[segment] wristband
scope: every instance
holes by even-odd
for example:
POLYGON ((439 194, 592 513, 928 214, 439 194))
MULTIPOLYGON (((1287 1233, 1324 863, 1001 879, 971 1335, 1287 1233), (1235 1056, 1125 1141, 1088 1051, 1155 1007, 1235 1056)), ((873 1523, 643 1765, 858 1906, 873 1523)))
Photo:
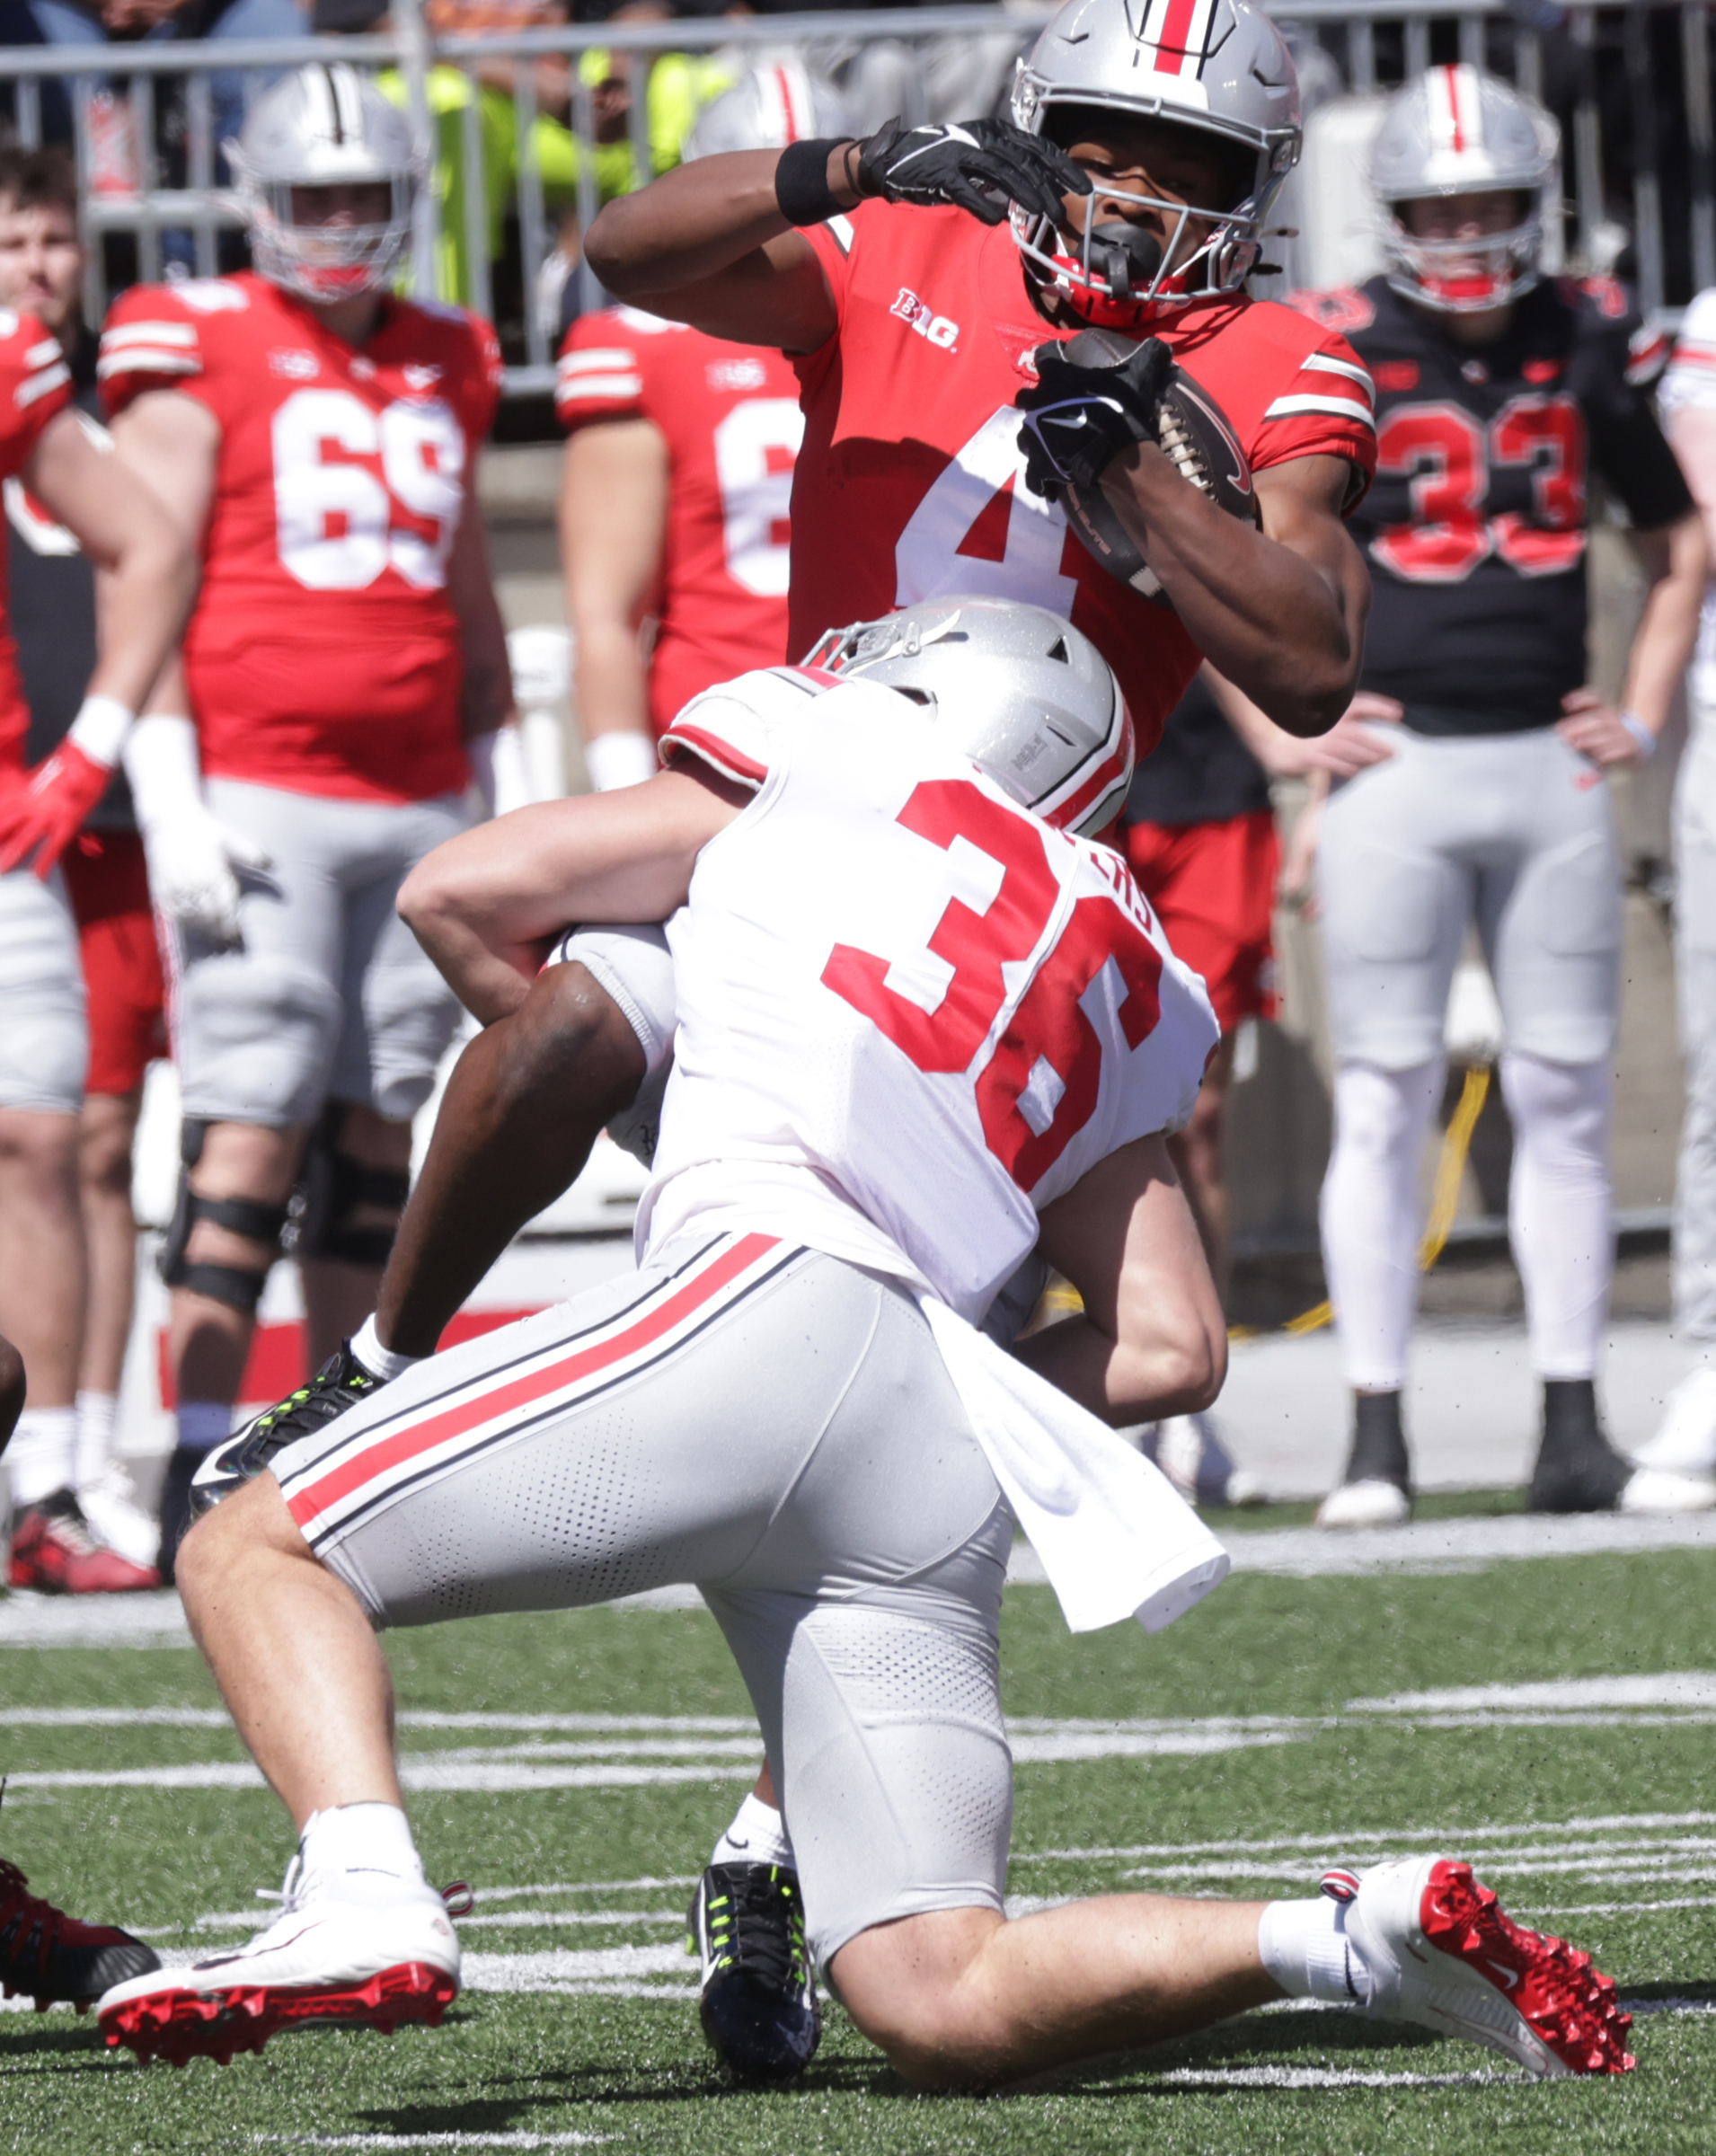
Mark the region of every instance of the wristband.
POLYGON ((1658 750, 1658 737, 1636 712, 1623 710, 1618 714, 1619 719, 1640 749, 1642 759, 1649 762, 1658 750))
POLYGON ((105 694, 86 695, 66 736, 68 742, 93 763, 111 769, 119 760, 124 741, 132 726, 135 714, 118 699, 105 694))
POLYGON ((600 794, 647 782, 656 775, 659 765, 655 743, 643 733, 623 728, 594 735, 584 745, 585 764, 594 790, 600 794))
POLYGON ((828 156, 849 138, 805 139, 790 145, 780 155, 775 172, 776 205, 790 225, 800 227, 814 225, 843 213, 843 208, 826 182, 828 156))

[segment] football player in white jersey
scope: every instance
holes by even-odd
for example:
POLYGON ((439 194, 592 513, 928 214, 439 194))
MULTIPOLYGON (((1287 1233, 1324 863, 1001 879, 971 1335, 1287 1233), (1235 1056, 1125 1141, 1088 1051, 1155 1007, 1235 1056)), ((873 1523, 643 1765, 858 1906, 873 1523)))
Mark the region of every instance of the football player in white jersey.
MULTIPOLYGON (((1066 747, 1063 702, 1003 728, 983 667, 943 667, 925 703, 883 683, 895 626, 884 621, 830 655, 856 679, 771 669, 693 701, 667 737, 672 769, 645 786, 520 813, 503 835, 467 834, 412 874, 401 905, 471 1009, 492 1018, 517 1008, 567 918, 668 921, 680 1028, 636 1276, 437 1357, 282 1452, 192 1531, 180 1560, 188 1609, 242 1732, 302 1830, 282 1919, 233 1955, 115 1986, 100 2005, 104 2032, 146 2054, 228 2056, 296 2023, 437 2021, 458 1990, 459 1948, 411 1841, 394 1762, 386 1669, 373 1627, 496 1609, 569 1606, 679 1578, 699 1582, 751 1690, 801 1856, 810 1948, 859 2026, 918 2088, 983 2086, 1205 2024, 1281 1996, 1314 1996, 1480 2039, 1539 2074, 1626 2071, 1626 2018, 1586 1957, 1514 1926, 1464 1864, 1429 1855, 1330 1877, 1322 1897, 1268 1904, 1110 1896, 1007 1922, 1003 1906, 1012 1777, 998 1701, 998 1602, 1015 1517, 1033 1538, 1073 1627, 1170 1622, 1220 1581, 1226 1555, 1154 1468, 1107 1429, 1161 1394, 1208 1401, 1225 1363, 1219 1310, 1162 1133, 1189 1112, 1217 1029, 1201 985, 1172 955, 1117 855, 1074 835, 1130 776, 1130 725, 1111 676, 1110 725, 1066 747), (1086 1308, 1005 1357, 970 1322, 1037 1237, 1084 1290, 1086 1308)), ((1064 624, 1068 676, 1105 667, 1064 624)), ((916 638, 953 642, 960 607, 916 638)))

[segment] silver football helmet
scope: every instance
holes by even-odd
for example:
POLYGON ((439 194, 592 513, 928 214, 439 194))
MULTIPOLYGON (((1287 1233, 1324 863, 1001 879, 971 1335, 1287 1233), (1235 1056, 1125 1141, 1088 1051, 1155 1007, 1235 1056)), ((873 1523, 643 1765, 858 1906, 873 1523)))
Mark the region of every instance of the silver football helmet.
POLYGON ((1250 154, 1251 178, 1231 207, 1213 216, 1157 198, 1103 190, 1110 199, 1145 203, 1174 219, 1168 245, 1155 262, 1125 245, 1130 227, 1093 225, 1094 198, 1087 199, 1084 231, 1064 234, 1049 221, 1013 211, 1013 234, 1035 275, 1061 293, 1075 312, 1093 325, 1137 331, 1165 310, 1239 289, 1260 261, 1265 221, 1302 147, 1297 77, 1286 42, 1269 18, 1246 0, 1068 0, 1018 67, 1013 96, 1013 118, 1025 130, 1040 135, 1058 107, 1095 108, 1172 122, 1250 154), (1192 244, 1194 223, 1209 225, 1207 236, 1192 244))
POLYGON ((1545 190, 1554 182, 1559 132, 1550 115, 1502 81, 1467 64, 1435 66, 1402 86, 1389 101, 1372 148, 1370 178, 1383 213, 1384 251, 1390 285, 1417 304, 1441 313, 1478 312, 1499 306, 1527 291, 1538 280, 1545 190), (1470 238, 1431 240, 1413 235, 1401 218, 1401 207, 1409 201, 1491 193, 1516 193, 1527 199, 1528 215, 1505 231, 1470 238))
POLYGON ((253 266, 261 276, 309 300, 327 303, 388 288, 410 239, 413 196, 423 172, 408 119, 370 82, 344 62, 314 62, 298 68, 266 91, 251 109, 239 138, 223 144, 250 234, 253 266), (299 225, 293 220, 293 189, 382 183, 390 189, 390 214, 383 224, 330 227, 299 225))
POLYGON ((1102 830, 1118 814, 1130 782, 1136 753, 1132 721, 1116 676, 1090 640, 1063 618, 1039 606, 987 597, 932 599, 871 622, 827 632, 802 663, 844 676, 860 677, 901 690, 929 709, 933 721, 1014 800, 1057 826, 1088 835, 1102 830))
POLYGON ((810 72, 790 48, 761 57, 743 77, 703 109, 683 147, 682 162, 718 153, 760 149, 779 149, 803 139, 842 137, 852 132, 852 121, 843 97, 829 81, 810 72))

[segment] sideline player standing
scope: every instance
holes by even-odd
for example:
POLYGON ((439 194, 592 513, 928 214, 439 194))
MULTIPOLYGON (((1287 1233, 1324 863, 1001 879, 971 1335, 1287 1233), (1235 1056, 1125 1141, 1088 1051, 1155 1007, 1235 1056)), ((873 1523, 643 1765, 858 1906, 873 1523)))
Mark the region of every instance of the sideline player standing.
POLYGON ((174 1048, 183 1090, 185 1180, 165 1259, 179 1430, 164 1498, 163 1551, 170 1565, 195 1466, 228 1431, 263 1286, 298 1181, 305 1190, 297 1233, 313 1356, 318 1359, 369 1310, 406 1189, 411 1126, 458 1017, 456 1004, 394 912, 398 886, 417 859, 464 824, 470 768, 513 715, 504 640, 469 480, 498 398, 499 356, 491 331, 459 308, 401 301, 389 292, 409 235, 415 170, 407 121, 349 66, 312 64, 276 85, 252 109, 236 156, 257 270, 231 278, 131 289, 115 305, 103 334, 100 373, 122 455, 170 498, 207 566, 180 673, 164 683, 128 756, 159 905, 172 921, 174 1048))
POLYGON ((1620 1501, 1632 1471, 1603 1436, 1594 1395, 1614 1258, 1609 1139, 1622 927, 1620 865, 1606 772, 1649 757, 1689 656, 1706 571, 1703 530, 1629 349, 1638 319, 1615 284, 1540 280, 1540 195, 1554 172, 1554 124, 1499 81, 1462 65, 1431 69, 1393 97, 1373 149, 1372 184, 1384 208, 1389 270, 1359 290, 1303 296, 1307 313, 1349 336, 1377 384, 1378 479, 1354 525, 1370 556, 1375 594, 1364 678, 1367 694, 1393 700, 1392 755, 1335 791, 1323 817, 1319 888, 1336 1053, 1336 1140, 1322 1199, 1325 1264, 1356 1413, 1346 1476, 1318 1515, 1327 1527, 1388 1524, 1408 1516, 1411 1476, 1400 1407, 1417 1293, 1420 1152, 1444 1083, 1443 1026, 1452 973, 1470 923, 1482 936, 1506 1023, 1500 1081, 1516 1135, 1509 1220, 1544 1409, 1528 1502, 1535 1510, 1603 1510, 1620 1501), (1584 684, 1588 478, 1595 470, 1626 508, 1650 588, 1618 711, 1584 684))
POLYGON ((811 1948, 858 2026, 919 2089, 981 2087, 1204 2025, 1282 1996, 1315 1996, 1476 2038, 1539 2073, 1625 2072, 1627 2019, 1585 1956, 1513 1926, 1464 1865, 1427 1855, 1330 1878, 1328 1895, 1268 1904, 1110 1896, 1009 1921, 1003 1907, 1013 1790, 998 1692, 998 1607, 1015 1515, 1032 1534, 1074 1628, 1172 1621, 1223 1577, 1226 1554, 1151 1467, 1105 1427, 1162 1392, 1212 1398, 1225 1358, 1219 1308, 1159 1133, 1189 1112, 1216 1027, 1200 984, 1173 958, 1117 855, 1072 835, 1082 807, 1095 823, 1129 775, 1130 730, 1112 674, 1067 627, 1067 685, 1108 692, 1087 747, 1022 694, 1007 710, 977 669, 961 702, 957 646, 925 711, 913 650, 882 621, 842 648, 827 693, 791 668, 751 676, 694 702, 667 737, 681 771, 628 791, 531 810, 426 862, 401 902, 480 1015, 517 1009, 546 941, 569 919, 670 918, 682 1023, 655 1175, 640 1212, 640 1274, 438 1357, 278 1456, 194 1529, 182 1558, 187 1606, 241 1729, 303 1833, 281 1919, 233 1954, 117 1986, 100 2005, 103 2033, 147 2054, 228 2056, 298 2022, 438 2020, 458 1990, 459 1950, 440 1897, 425 1882, 398 1788, 380 1624, 581 1603, 676 1578, 700 1582, 758 1710, 804 1869, 811 1948), (1010 1359, 970 1322, 1039 1234, 1087 1301, 1010 1359))
MULTIPOLYGON (((784 357, 764 347, 734 343, 632 307, 612 307, 578 320, 566 335, 557 366, 556 412, 567 435, 559 524, 569 623, 574 636, 574 698, 590 778, 597 791, 638 782, 655 774, 655 742, 689 698, 721 681, 787 658, 788 516, 792 471, 803 429, 797 378, 784 357), (647 663, 640 644, 640 627, 652 614, 658 624, 647 663)), ((707 108, 685 146, 686 161, 706 153, 706 144, 776 150, 827 125, 828 93, 795 64, 780 62, 755 70, 707 108)))
MULTIPOLYGON (((1647 1492, 1657 1475, 1695 1480, 1707 1501, 1716 1499, 1716 583, 1706 591, 1696 656, 1686 682, 1691 738, 1676 778, 1674 810, 1676 970, 1679 1028, 1686 1079, 1686 1102, 1677 1163, 1674 1236, 1675 1327, 1694 1351, 1694 1365, 1671 1397, 1660 1427, 1639 1454, 1640 1483, 1647 1492)), ((1716 291, 1704 291, 1687 310, 1659 395, 1667 430, 1716 546, 1716 291)))
POLYGON ((49 519, 66 527, 106 579, 100 652, 65 740, 25 777, 30 719, 10 628, 0 619, 0 1323, 20 1346, 29 1374, 29 1395, 10 1448, 11 1494, 24 1517, 17 1557, 27 1567, 42 1557, 41 1586, 146 1585, 149 1575, 91 1545, 73 1500, 57 1502, 75 1473, 76 1391, 87 1288, 79 1186, 79 1134, 89 1045, 76 933, 57 860, 107 789, 135 711, 149 693, 179 632, 195 587, 193 561, 157 500, 99 447, 69 402, 72 380, 57 343, 32 315, 0 308, 0 479, 20 479, 49 519))
MULTIPOLYGON (((59 862, 77 927, 87 1007, 89 1064, 81 1117, 80 1162, 88 1291, 77 1382, 75 1454, 63 1462, 50 1497, 14 1524, 10 1584, 77 1593, 151 1585, 157 1532, 112 1455, 119 1385, 135 1299, 137 1228, 131 1203, 132 1151, 146 1065, 166 1052, 164 983, 142 848, 122 778, 118 774, 59 862)), ((96 658, 94 576, 71 534, 43 512, 14 478, 4 488, 12 615, 31 722, 27 753, 32 763, 49 755, 73 723, 96 658)), ((75 171, 63 150, 0 153, 0 305, 29 311, 55 333, 72 374, 75 402, 98 441, 94 339, 80 314, 86 252, 79 230, 75 171)))

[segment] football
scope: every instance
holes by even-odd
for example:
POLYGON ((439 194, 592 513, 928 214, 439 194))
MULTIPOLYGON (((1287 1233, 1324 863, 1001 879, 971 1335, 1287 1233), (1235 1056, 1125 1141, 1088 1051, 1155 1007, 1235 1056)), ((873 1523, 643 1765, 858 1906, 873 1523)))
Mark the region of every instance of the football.
MULTIPOLYGON (((1224 412, 1194 377, 1176 365, 1163 393, 1158 417, 1158 444, 1183 476, 1227 513, 1255 523, 1260 520, 1249 463, 1224 412)), ((1088 551, 1110 573, 1159 605, 1172 611, 1172 602, 1101 491, 1069 485, 1063 497, 1071 525, 1088 551)), ((1062 356, 1072 364, 1098 368, 1119 364, 1135 349, 1136 341, 1111 331, 1088 328, 1062 347, 1062 356)))

